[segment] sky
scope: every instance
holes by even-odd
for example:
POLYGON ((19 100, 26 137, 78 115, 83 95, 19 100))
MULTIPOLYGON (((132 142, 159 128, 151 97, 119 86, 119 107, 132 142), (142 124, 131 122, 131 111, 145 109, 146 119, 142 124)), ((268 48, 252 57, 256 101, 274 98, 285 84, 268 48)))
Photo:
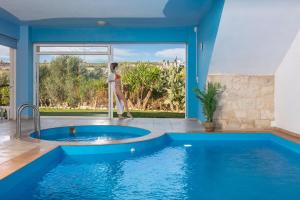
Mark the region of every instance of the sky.
MULTIPOLYGON (((153 62, 157 61, 168 60, 173 61, 176 57, 181 61, 185 62, 186 58, 186 51, 185 44, 112 44, 113 52, 113 61, 117 62, 126 61, 149 61, 153 62)), ((91 55, 84 56, 79 56, 88 62, 93 63, 107 62, 107 56, 91 55)), ((49 61, 54 57, 49 55, 45 56, 45 55, 40 57, 40 62, 49 61)))
POLYGON ((155 61, 170 60, 174 60, 176 57, 182 61, 185 61, 185 44, 119 44, 117 45, 113 45, 113 49, 114 61, 155 61))

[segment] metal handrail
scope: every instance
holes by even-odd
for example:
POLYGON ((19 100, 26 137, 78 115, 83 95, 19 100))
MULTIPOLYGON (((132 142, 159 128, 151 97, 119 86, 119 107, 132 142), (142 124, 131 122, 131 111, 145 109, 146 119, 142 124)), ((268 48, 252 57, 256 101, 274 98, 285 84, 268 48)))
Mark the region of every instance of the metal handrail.
POLYGON ((17 112, 16 129, 17 137, 21 138, 21 115, 22 111, 26 108, 32 108, 34 112, 33 114, 34 122, 34 126, 35 132, 39 133, 38 134, 38 138, 40 138, 40 115, 38 107, 34 105, 30 104, 23 104, 18 108, 17 112))

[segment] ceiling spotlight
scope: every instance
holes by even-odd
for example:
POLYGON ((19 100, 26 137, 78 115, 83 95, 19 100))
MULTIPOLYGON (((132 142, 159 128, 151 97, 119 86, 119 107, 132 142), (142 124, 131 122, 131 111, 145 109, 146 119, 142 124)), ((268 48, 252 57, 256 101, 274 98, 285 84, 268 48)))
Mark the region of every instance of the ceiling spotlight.
POLYGON ((99 20, 95 23, 99 26, 105 26, 107 23, 108 22, 101 20, 99 20))

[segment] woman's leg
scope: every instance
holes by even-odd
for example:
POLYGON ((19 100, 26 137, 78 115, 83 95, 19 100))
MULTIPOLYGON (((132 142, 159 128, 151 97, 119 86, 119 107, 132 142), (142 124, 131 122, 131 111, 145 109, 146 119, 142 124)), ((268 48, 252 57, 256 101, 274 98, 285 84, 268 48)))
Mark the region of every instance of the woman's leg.
POLYGON ((123 119, 124 118, 123 116, 124 108, 124 104, 117 89, 115 89, 116 100, 117 114, 119 119, 123 119))
POLYGON ((127 116, 132 118, 132 116, 129 110, 128 103, 123 93, 121 92, 123 91, 117 90, 116 89, 116 94, 118 98, 124 102, 125 111, 127 112, 127 116))

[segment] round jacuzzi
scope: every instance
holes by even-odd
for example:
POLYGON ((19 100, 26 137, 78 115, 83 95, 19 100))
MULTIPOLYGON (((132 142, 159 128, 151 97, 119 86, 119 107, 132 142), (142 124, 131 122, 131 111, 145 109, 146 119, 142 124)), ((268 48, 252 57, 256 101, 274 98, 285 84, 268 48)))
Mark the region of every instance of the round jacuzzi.
POLYGON ((124 126, 104 125, 92 125, 90 126, 72 126, 53 128, 45 129, 40 131, 40 138, 39 138, 37 133, 32 133, 30 136, 33 138, 38 138, 44 140, 57 141, 104 141, 119 140, 132 138, 139 137, 146 135, 150 133, 150 131, 145 129, 133 127, 124 126))

